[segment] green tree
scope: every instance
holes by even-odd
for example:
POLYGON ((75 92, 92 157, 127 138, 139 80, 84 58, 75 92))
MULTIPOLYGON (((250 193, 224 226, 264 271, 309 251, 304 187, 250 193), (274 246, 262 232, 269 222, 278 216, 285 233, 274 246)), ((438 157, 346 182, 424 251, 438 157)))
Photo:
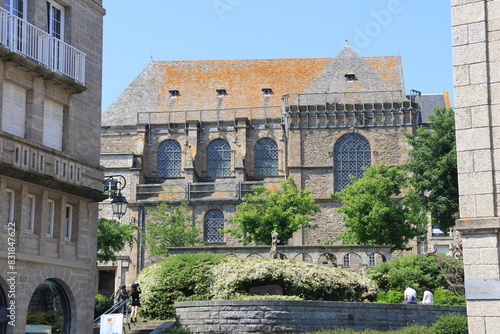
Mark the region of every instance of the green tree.
POLYGON ((416 196, 421 202, 423 209, 430 214, 431 224, 439 226, 441 230, 446 231, 453 227, 458 216, 458 183, 454 111, 443 107, 435 109, 435 114, 430 116, 431 124, 431 129, 420 127, 416 130, 416 135, 406 134, 408 141, 413 147, 409 152, 409 159, 406 164, 406 168, 411 174, 410 182, 416 196))
POLYGON ((344 214, 345 228, 337 238, 345 243, 364 244, 382 244, 393 245, 393 249, 404 249, 409 240, 424 233, 426 220, 424 216, 419 209, 415 207, 416 203, 409 197, 401 197, 402 190, 405 186, 407 179, 405 170, 400 166, 391 167, 381 163, 366 168, 363 177, 359 179, 352 178, 350 184, 340 192, 331 194, 332 198, 341 200, 342 206, 337 210, 344 214))
POLYGON ((143 238, 145 245, 153 255, 168 255, 168 247, 181 247, 194 246, 201 243, 200 235, 200 231, 194 224, 187 202, 183 202, 177 205, 170 203, 159 203, 154 210, 148 212, 149 216, 146 225, 146 230, 143 238))
POLYGON ((288 240, 292 237, 293 233, 303 227, 310 228, 316 227, 310 223, 313 219, 311 215, 320 211, 320 208, 310 196, 312 192, 307 190, 298 190, 292 179, 290 178, 280 184, 280 188, 274 191, 267 189, 263 186, 253 186, 253 193, 247 194, 243 197, 242 203, 237 206, 235 216, 229 222, 235 224, 235 228, 229 228, 224 231, 240 239, 245 245, 253 242, 268 245, 272 244, 272 233, 277 231, 280 244, 287 244, 288 240))
POLYGON ((104 218, 99 218, 98 223, 97 253, 97 259, 99 262, 116 261, 117 259, 115 254, 122 250, 127 244, 131 246, 136 240, 134 233, 138 228, 137 226, 128 224, 122 224, 118 221, 104 218))
MULTIPOLYGON (((434 257, 418 254, 411 254, 397 258, 392 258, 390 261, 378 263, 374 266, 367 269, 367 276, 376 282, 380 289, 384 291, 396 290, 397 291, 403 291, 406 284, 410 285, 416 289, 423 286, 426 286, 433 290, 438 289, 445 289, 449 286, 445 279, 438 263, 434 257)), ((462 262, 449 258, 450 263, 458 264, 462 262)), ((445 270, 448 269, 445 265, 445 270)))

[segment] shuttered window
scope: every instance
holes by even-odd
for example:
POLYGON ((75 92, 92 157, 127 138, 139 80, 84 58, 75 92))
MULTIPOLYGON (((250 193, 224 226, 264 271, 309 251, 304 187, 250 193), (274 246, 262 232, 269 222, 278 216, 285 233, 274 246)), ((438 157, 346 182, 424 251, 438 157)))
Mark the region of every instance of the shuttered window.
POLYGON ((2 122, 2 131, 21 137, 25 137, 26 106, 26 91, 25 89, 8 82, 4 82, 3 93, 2 122))
POLYGON ((63 127, 63 113, 64 107, 60 104, 46 99, 44 103, 44 109, 43 132, 43 144, 52 148, 62 151, 63 127))

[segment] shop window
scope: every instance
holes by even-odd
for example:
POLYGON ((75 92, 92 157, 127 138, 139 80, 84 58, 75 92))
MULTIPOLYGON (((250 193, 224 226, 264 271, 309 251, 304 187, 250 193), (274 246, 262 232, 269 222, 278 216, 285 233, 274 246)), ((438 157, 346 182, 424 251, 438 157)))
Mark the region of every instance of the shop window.
POLYGON ((67 296, 61 286, 53 280, 45 280, 37 287, 32 296, 29 304, 26 321, 26 332, 39 332, 43 329, 50 333, 70 334, 70 307, 67 296))

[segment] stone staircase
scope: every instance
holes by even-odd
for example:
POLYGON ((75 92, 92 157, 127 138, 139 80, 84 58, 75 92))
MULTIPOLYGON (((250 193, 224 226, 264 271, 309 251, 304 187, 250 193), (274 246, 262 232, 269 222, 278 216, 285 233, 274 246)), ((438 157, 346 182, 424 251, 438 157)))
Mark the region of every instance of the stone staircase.
MULTIPOLYGON (((141 321, 136 323, 125 323, 124 326, 123 334, 160 334, 165 330, 173 325, 176 321, 149 321, 145 322, 141 321)), ((99 334, 99 326, 94 327, 94 334, 99 334)))

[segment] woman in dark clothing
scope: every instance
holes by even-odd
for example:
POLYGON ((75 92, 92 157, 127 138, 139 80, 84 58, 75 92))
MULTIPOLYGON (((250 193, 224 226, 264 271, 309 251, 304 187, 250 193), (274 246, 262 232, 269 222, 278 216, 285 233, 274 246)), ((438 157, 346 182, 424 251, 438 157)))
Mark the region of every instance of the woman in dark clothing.
POLYGON ((132 297, 131 308, 132 306, 131 317, 131 321, 133 322, 137 322, 137 316, 138 308, 140 305, 140 295, 141 291, 139 285, 140 284, 132 284, 131 288, 129 292, 129 297, 132 297))

